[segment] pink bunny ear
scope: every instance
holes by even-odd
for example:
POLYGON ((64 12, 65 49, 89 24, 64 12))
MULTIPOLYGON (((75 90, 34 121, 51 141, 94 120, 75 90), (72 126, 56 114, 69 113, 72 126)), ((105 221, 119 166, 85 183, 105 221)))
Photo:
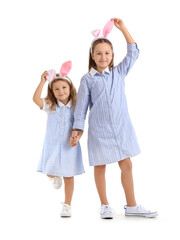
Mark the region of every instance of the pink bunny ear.
POLYGON ((91 31, 91 32, 94 37, 98 37, 100 34, 100 29, 98 29, 91 31))
POLYGON ((48 72, 48 76, 46 76, 46 79, 50 82, 55 79, 56 75, 56 73, 54 69, 49 70, 46 72, 48 72))
POLYGON ((60 70, 60 76, 65 77, 63 76, 67 76, 70 71, 72 66, 72 62, 70 61, 66 61, 68 62, 63 63, 60 70))
POLYGON ((114 25, 114 20, 111 20, 107 22, 103 29, 103 33, 104 37, 108 37, 106 36, 111 32, 114 25))

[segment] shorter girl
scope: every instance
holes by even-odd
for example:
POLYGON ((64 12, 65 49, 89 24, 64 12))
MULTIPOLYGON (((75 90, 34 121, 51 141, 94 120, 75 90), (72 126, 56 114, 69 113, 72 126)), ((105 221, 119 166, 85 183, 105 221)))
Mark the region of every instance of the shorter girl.
POLYGON ((52 181, 55 188, 57 189, 61 187, 62 183, 61 177, 63 177, 65 185, 65 201, 61 213, 61 217, 71 217, 71 203, 74 186, 74 177, 75 175, 84 173, 84 169, 82 161, 82 156, 79 142, 73 149, 71 146, 69 141, 70 139, 74 118, 73 116, 75 103, 76 102, 77 94, 72 82, 67 76, 71 68, 71 61, 70 61, 63 64, 60 71, 60 74, 56 74, 55 70, 45 71, 41 77, 41 81, 36 90, 33 97, 33 101, 43 110, 47 112, 48 116, 47 123, 44 145, 40 162, 37 171, 41 172, 47 175, 52 181), (45 99, 41 98, 42 89, 47 79, 49 82, 47 95, 45 99))

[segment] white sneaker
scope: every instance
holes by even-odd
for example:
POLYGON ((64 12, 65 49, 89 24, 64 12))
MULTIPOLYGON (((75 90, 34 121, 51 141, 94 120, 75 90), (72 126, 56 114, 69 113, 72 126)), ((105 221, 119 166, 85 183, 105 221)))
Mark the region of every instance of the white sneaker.
POLYGON ((153 212, 149 210, 147 211, 143 206, 139 205, 139 206, 132 207, 124 206, 125 212, 125 216, 136 216, 145 217, 152 218, 158 216, 158 213, 157 212, 153 212))
POLYGON ((102 204, 101 206, 100 215, 101 219, 113 219, 114 213, 112 212, 114 212, 112 208, 108 205, 106 205, 102 204))
POLYGON ((53 185, 55 189, 59 189, 62 185, 62 178, 57 176, 54 177, 49 179, 51 180, 53 185))
POLYGON ((71 206, 67 204, 63 204, 63 207, 61 213, 61 217, 71 217, 71 206))

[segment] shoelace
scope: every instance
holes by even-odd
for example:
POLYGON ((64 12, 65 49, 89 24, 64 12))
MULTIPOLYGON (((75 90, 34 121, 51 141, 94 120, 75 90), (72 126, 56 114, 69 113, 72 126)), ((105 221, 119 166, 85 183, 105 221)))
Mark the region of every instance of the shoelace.
POLYGON ((101 214, 113 213, 112 212, 112 210, 109 206, 105 205, 105 207, 104 205, 102 210, 101 208, 101 214))
POLYGON ((150 210, 146 210, 145 207, 142 206, 142 205, 138 205, 140 206, 137 206, 138 210, 142 210, 147 213, 151 213, 151 211, 150 210))
POLYGON ((55 184, 59 182, 59 181, 58 177, 54 177, 54 182, 55 184))
POLYGON ((51 180, 54 184, 55 183, 58 181, 57 177, 54 177, 50 178, 50 182, 51 180))
POLYGON ((71 208, 72 207, 67 204, 64 204, 62 201, 61 203, 63 206, 63 211, 69 211, 71 208))

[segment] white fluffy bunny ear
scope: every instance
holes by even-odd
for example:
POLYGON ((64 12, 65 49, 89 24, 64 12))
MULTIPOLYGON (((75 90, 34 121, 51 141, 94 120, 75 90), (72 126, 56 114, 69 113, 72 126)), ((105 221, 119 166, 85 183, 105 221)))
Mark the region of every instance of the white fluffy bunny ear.
POLYGON ((97 38, 100 34, 100 29, 96 29, 96 30, 91 31, 92 35, 97 38))
POLYGON ((70 71, 72 67, 72 62, 70 61, 66 61, 68 62, 63 63, 60 70, 60 76, 64 77, 67 76, 70 71))
POLYGON ((103 29, 103 36, 106 37, 107 37, 107 35, 111 32, 114 25, 114 20, 111 20, 107 22, 103 29))
POLYGON ((53 69, 47 71, 48 73, 48 75, 46 77, 47 81, 50 83, 55 79, 56 75, 56 71, 53 69))

